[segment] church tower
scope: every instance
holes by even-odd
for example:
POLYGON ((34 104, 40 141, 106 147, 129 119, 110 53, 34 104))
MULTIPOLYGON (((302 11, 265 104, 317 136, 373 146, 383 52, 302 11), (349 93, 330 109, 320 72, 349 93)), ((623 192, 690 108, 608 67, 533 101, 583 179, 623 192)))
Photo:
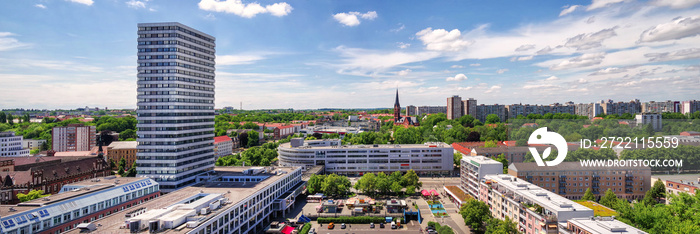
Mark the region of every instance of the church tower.
POLYGON ((399 99, 398 88, 396 91, 396 95, 394 107, 394 122, 397 123, 401 118, 400 113, 401 109, 399 101, 399 99))

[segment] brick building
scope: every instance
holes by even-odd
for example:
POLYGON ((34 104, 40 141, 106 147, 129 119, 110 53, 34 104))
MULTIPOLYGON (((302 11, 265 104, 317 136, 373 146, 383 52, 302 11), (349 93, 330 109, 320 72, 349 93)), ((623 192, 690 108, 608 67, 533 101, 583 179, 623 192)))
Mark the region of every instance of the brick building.
POLYGON ((110 144, 104 151, 104 156, 109 163, 110 160, 114 162, 118 167, 118 163, 123 157, 126 161, 126 166, 125 171, 132 166, 136 159, 137 148, 138 142, 134 141, 115 141, 110 144))
POLYGON ((62 127, 54 127, 52 130, 52 150, 57 152, 76 151, 90 151, 96 144, 96 130, 95 126, 84 126, 84 124, 69 124, 68 126, 62 127))

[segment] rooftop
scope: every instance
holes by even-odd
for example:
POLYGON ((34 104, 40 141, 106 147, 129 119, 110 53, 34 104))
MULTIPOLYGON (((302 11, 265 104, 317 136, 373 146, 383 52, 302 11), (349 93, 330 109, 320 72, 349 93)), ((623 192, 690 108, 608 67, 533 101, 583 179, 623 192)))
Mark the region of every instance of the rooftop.
POLYGON ((490 164, 498 164, 502 166, 502 163, 488 157, 484 156, 463 156, 462 159, 468 162, 475 162, 479 164, 489 165, 490 164))
MULTIPOLYGON (((385 149, 418 148, 452 148, 451 146, 445 143, 439 142, 429 142, 431 143, 417 144, 385 144, 363 145, 346 145, 338 146, 322 145, 318 146, 314 145, 294 147, 291 147, 291 143, 286 143, 280 144, 279 148, 290 148, 311 149, 309 148, 318 149, 372 149, 381 148, 385 149)), ((311 143, 315 140, 306 141, 305 142, 311 143)))
POLYGON ((217 136, 219 137, 214 137, 215 144, 216 143, 218 143, 226 141, 232 141, 230 137, 226 136, 217 136))
POLYGON ((121 149, 136 149, 138 144, 138 142, 136 141, 114 141, 107 147, 110 149, 116 150, 121 149))
POLYGON ((621 234, 630 233, 641 234, 646 232, 626 224, 620 221, 610 218, 574 218, 567 221, 592 233, 607 234, 621 234))
MULTIPOLYGON (((216 176, 229 176, 244 175, 251 176, 251 174, 246 174, 249 169, 257 170, 262 169, 272 169, 267 172, 261 171, 256 176, 266 177, 262 181, 254 182, 228 182, 218 181, 204 182, 168 193, 152 200, 123 210, 101 219, 93 222, 99 227, 92 233, 115 233, 124 232, 128 233, 127 229, 120 229, 124 224, 127 219, 125 215, 145 208, 147 214, 151 215, 164 209, 178 205, 180 206, 178 210, 186 206, 196 206, 198 201, 206 201, 208 197, 222 197, 230 202, 221 203, 221 208, 211 211, 211 213, 204 215, 197 214, 195 218, 203 223, 227 209, 232 207, 242 200, 261 190, 265 187, 277 181, 298 168, 286 167, 216 167, 214 171, 216 176), (199 195, 199 200, 193 201, 183 205, 189 199, 198 197, 199 195)), ((158 233, 186 233, 194 229, 184 224, 172 229, 164 229, 158 233)), ((80 230, 74 229, 67 233, 81 233, 80 230)), ((168 214, 162 217, 166 218, 175 214, 164 212, 168 214)), ((147 233, 147 229, 140 232, 147 233)), ((140 218, 138 215, 131 218, 140 218)))
POLYGON ((622 167, 618 166, 611 167, 605 166, 582 166, 580 162, 563 162, 553 167, 548 167, 538 166, 535 162, 527 163, 511 163, 508 170, 520 171, 524 172, 529 171, 581 171, 604 170, 651 170, 651 168, 649 167, 640 166, 636 167, 632 166, 626 166, 622 167))
MULTIPOLYGON (((547 210, 560 212, 567 211, 590 211, 591 215, 593 215, 593 210, 563 197, 547 190, 543 189, 524 180, 520 180, 516 177, 508 175, 486 175, 484 179, 492 181, 492 186, 495 184, 506 187, 508 191, 512 191, 532 202, 534 202, 547 209, 547 210)), ((503 193, 502 189, 498 189, 498 191, 503 193)))

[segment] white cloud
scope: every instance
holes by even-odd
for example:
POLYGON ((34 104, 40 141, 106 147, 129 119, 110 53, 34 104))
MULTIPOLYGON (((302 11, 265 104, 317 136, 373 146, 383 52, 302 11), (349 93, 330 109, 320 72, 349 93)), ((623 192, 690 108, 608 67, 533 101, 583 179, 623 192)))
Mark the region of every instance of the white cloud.
POLYGON ((590 24, 594 23, 596 19, 595 16, 592 16, 588 18, 588 20, 587 18, 585 22, 589 24, 590 24))
POLYGON ((649 42, 670 40, 674 40, 683 38, 688 37, 692 37, 700 34, 700 16, 694 16, 692 17, 684 17, 686 18, 678 17, 672 22, 657 25, 651 28, 646 30, 642 33, 640 37, 639 42, 649 42))
POLYGON ((482 65, 478 63, 473 63, 468 66, 475 67, 481 66, 482 65))
POLYGON ((575 48, 578 50, 586 50, 594 48, 601 47, 602 45, 602 41, 618 35, 615 32, 616 27, 612 28, 604 29, 600 31, 593 33, 584 34, 580 34, 571 38, 569 38, 565 44, 566 47, 575 48))
POLYGON ((216 16, 214 14, 210 13, 206 15, 203 17, 203 18, 207 20, 216 20, 216 16))
POLYGON ((91 6, 93 4, 93 0, 65 0, 68 1, 76 3, 83 4, 89 6, 91 6))
POLYGON ((460 65, 453 65, 449 68, 457 69, 458 68, 464 68, 464 66, 460 65))
POLYGON ((545 54, 547 54, 553 51, 553 50, 550 46, 546 46, 546 47, 536 52, 536 54, 540 55, 545 54))
POLYGON ((413 71, 410 69, 404 69, 406 70, 402 70, 398 72, 397 73, 398 76, 405 76, 409 74, 409 73, 413 71))
POLYGON ((29 46, 29 44, 24 43, 20 42, 16 39, 11 37, 11 36, 15 36, 15 34, 8 32, 0 32, 0 51, 5 51, 13 49, 21 48, 29 46))
POLYGON ((338 13, 334 15, 333 14, 333 18, 343 25, 351 27, 359 25, 361 23, 359 19, 358 20, 358 16, 363 19, 372 20, 373 20, 378 17, 376 11, 369 11, 365 13, 356 12, 338 13))
POLYGON ((613 74, 625 72, 628 70, 625 68, 611 67, 607 67, 609 68, 602 69, 590 74, 590 76, 601 75, 609 74, 613 74))
POLYGON ((258 3, 244 3, 240 0, 201 0, 198 5, 199 9, 207 11, 230 13, 246 18, 252 18, 259 14, 267 13, 279 17, 288 15, 293 9, 289 4, 285 2, 275 3, 264 7, 258 3))
POLYGON ((566 6, 564 10, 561 11, 559 15, 560 17, 568 14, 573 12, 574 11, 579 7, 582 7, 579 5, 574 5, 570 6, 566 6))
POLYGON ((39 8, 46 9, 46 6, 42 4, 35 4, 34 6, 39 8))
POLYGON ((667 6, 675 9, 688 8, 697 5, 700 1, 696 0, 657 0, 652 3, 659 6, 667 6))
POLYGON ((471 86, 467 86, 469 87, 457 87, 457 90, 460 91, 467 91, 473 89, 473 87, 471 86))
POLYGON ((440 88, 436 86, 431 86, 433 87, 429 87, 426 89, 431 90, 436 90, 440 88))
POLYGON ((529 50, 534 49, 536 45, 534 44, 524 44, 526 45, 522 45, 515 49, 515 51, 525 51, 529 50))
POLYGON ((458 74, 453 77, 448 77, 447 76, 446 81, 463 81, 468 79, 466 75, 462 74, 458 74))
POLYGON ((126 2, 126 4, 128 7, 136 9, 141 8, 145 8, 146 6, 145 2, 141 1, 133 0, 129 0, 131 1, 126 2))
POLYGON ((588 11, 600 8, 606 7, 606 6, 622 2, 629 1, 631 0, 593 0, 592 4, 588 6, 587 11, 588 11))
POLYGON ((377 72, 384 71, 397 66, 402 65, 430 60, 436 58, 440 55, 439 53, 430 51, 418 52, 404 52, 382 51, 353 48, 349 48, 342 46, 333 49, 341 54, 342 61, 339 63, 333 63, 331 66, 339 68, 338 73, 353 73, 353 75, 373 75, 377 72))
POLYGON ((411 44, 402 42, 397 42, 397 46, 402 49, 405 49, 411 46, 411 44))
POLYGON ((405 25, 403 24, 398 24, 401 25, 397 28, 389 30, 391 31, 389 32, 394 32, 394 33, 402 31, 404 28, 405 30, 405 25))
POLYGON ((510 59, 511 62, 520 61, 526 61, 531 60, 535 57, 531 55, 531 56, 514 57, 510 59))
POLYGON ((559 88, 559 86, 551 84, 528 84, 523 86, 523 89, 546 89, 559 88))
POLYGON ((501 86, 499 85, 495 85, 493 86, 492 86, 488 89, 485 91, 483 92, 486 93, 490 93, 499 91, 501 88, 501 86))
POLYGON ((443 51, 458 51, 463 49, 469 46, 472 43, 466 40, 461 37, 461 33, 458 29, 454 29, 450 31, 443 29, 437 29, 427 28, 420 31, 415 35, 421 40, 428 50, 443 51))
POLYGON ((573 68, 586 67, 600 64, 605 57, 605 53, 594 53, 584 54, 580 56, 564 60, 557 64, 550 66, 550 70, 563 70, 573 68))
POLYGON ((643 55, 648 58, 650 62, 661 61, 665 61, 680 60, 700 58, 700 48, 691 48, 685 49, 669 52, 659 53, 652 53, 643 55))
POLYGON ((551 76, 548 78, 544 80, 547 81, 554 81, 559 80, 559 78, 555 76, 551 76))
POLYGON ((216 57, 216 65, 238 65, 251 64, 257 61, 262 60, 266 57, 259 55, 222 55, 216 57))
POLYGON ((508 69, 501 69, 497 70, 498 75, 499 74, 502 74, 510 70, 508 69))
POLYGON ((385 80, 387 81, 378 82, 378 81, 362 83, 356 83, 352 85, 359 89, 370 90, 388 90, 398 88, 405 88, 416 87, 422 85, 423 83, 411 81, 393 80, 385 80))

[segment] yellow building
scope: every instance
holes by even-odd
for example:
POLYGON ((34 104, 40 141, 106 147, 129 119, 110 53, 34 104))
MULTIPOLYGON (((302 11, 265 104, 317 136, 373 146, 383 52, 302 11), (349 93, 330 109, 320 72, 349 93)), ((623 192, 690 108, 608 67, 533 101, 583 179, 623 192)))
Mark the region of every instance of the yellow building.
POLYGON ((115 164, 116 167, 118 167, 118 164, 121 158, 125 158, 126 162, 126 168, 123 169, 127 170, 133 164, 136 159, 137 145, 139 144, 135 141, 114 141, 108 146, 105 151, 105 155, 108 160, 112 160, 115 164))

